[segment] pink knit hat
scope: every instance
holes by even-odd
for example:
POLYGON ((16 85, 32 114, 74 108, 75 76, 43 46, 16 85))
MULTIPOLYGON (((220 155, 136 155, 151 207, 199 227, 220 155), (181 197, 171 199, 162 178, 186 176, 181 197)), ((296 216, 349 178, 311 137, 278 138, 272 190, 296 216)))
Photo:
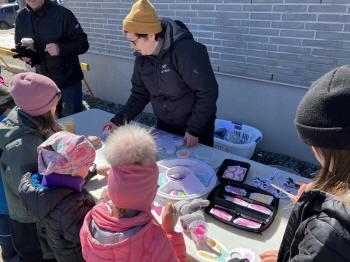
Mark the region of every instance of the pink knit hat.
POLYGON ((57 104, 61 96, 61 92, 53 81, 45 76, 30 72, 17 74, 13 77, 10 86, 10 93, 14 100, 17 106, 22 110, 32 116, 39 116, 49 112, 51 108, 57 104))
POLYGON ((149 212, 157 191, 158 167, 155 161, 156 157, 156 144, 153 138, 149 132, 143 128, 133 125, 125 125, 117 128, 107 139, 105 146, 104 152, 107 160, 112 167, 109 174, 108 181, 108 189, 109 197, 116 206, 120 208, 131 209, 149 212))
POLYGON ((61 131, 54 134, 48 138, 45 142, 38 146, 38 172, 43 175, 48 175, 52 173, 72 175, 73 176, 83 169, 89 168, 94 162, 96 154, 93 146, 86 137, 77 135, 65 131, 61 131))
POLYGON ((157 193, 158 167, 154 161, 150 166, 130 165, 126 165, 112 168, 108 177, 108 194, 113 203, 119 208, 131 209, 150 212, 151 205, 157 193))

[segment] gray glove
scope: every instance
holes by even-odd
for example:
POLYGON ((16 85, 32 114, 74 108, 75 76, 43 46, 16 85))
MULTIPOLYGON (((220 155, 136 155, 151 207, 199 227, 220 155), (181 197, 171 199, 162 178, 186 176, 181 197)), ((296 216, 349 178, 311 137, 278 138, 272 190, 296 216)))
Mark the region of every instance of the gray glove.
POLYGON ((181 224, 184 231, 189 232, 189 226, 192 222, 197 221, 201 221, 205 222, 205 219, 203 213, 201 211, 197 211, 191 214, 188 214, 184 215, 179 218, 181 224))
POLYGON ((175 207, 177 210, 180 217, 179 218, 181 224, 184 231, 188 233, 189 233, 189 226, 192 222, 197 221, 201 221, 205 222, 205 220, 202 210, 201 212, 201 208, 209 206, 210 202, 207 200, 199 199, 195 199, 189 202, 184 200, 175 203, 175 207))
POLYGON ((210 203, 209 200, 197 199, 195 199, 189 202, 184 200, 183 200, 176 203, 175 206, 180 216, 193 213, 201 209, 201 208, 209 206, 210 203))

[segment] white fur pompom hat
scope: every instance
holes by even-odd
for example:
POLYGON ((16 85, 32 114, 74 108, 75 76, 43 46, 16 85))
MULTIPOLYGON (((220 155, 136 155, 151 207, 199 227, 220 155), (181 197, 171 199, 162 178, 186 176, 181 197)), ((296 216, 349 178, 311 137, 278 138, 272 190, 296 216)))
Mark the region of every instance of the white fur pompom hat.
POLYGON ((151 134, 145 129, 139 126, 130 124, 118 127, 107 139, 105 148, 104 153, 107 160, 112 167, 123 165, 129 165, 133 164, 140 165, 147 165, 156 160, 157 147, 155 142, 151 134))
POLYGON ((108 193, 111 200, 117 207, 144 211, 149 212, 157 191, 158 169, 157 165, 155 161, 156 157, 156 144, 150 133, 145 129, 135 125, 126 125, 117 128, 107 139, 104 153, 108 162, 112 166, 108 178, 108 193), (142 192, 142 198, 139 197, 140 192, 142 192))

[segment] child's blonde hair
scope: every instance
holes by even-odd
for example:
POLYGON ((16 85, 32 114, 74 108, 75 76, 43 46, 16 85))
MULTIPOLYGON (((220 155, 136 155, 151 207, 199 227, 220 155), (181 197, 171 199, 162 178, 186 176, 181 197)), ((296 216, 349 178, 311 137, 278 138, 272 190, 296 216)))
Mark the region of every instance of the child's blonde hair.
POLYGON ((313 188, 338 196, 342 196, 345 194, 349 193, 350 185, 350 150, 342 150, 322 148, 318 147, 314 147, 317 152, 322 156, 323 160, 323 167, 319 172, 314 183, 313 184, 313 188))

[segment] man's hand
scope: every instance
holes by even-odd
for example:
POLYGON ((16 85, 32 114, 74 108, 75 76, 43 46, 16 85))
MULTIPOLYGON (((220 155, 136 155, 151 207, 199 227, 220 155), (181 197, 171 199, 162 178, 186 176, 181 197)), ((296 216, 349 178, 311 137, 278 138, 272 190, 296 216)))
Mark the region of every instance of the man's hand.
POLYGON ((278 251, 276 250, 270 250, 272 251, 267 251, 259 255, 260 257, 261 262, 277 262, 278 255, 278 251))
POLYGON ((15 48, 12 48, 11 51, 17 53, 13 55, 13 58, 28 58, 32 60, 38 56, 38 53, 30 48, 30 47, 23 45, 21 43, 17 43, 19 44, 16 44, 15 48))
POLYGON ((24 57, 31 58, 31 53, 33 52, 30 48, 25 46, 20 43, 17 43, 15 46, 15 48, 11 48, 11 51, 15 53, 13 56, 13 58, 20 58, 24 57))
POLYGON ((49 55, 54 56, 58 56, 60 52, 60 50, 57 44, 53 43, 49 43, 51 44, 47 44, 45 50, 45 51, 49 53, 49 55))
POLYGON ((11 51, 15 52, 16 54, 13 55, 13 58, 19 58, 26 63, 32 66, 32 67, 36 65, 40 64, 40 58, 38 53, 30 48, 30 47, 22 45, 23 44, 20 43, 16 44, 16 48, 11 49, 11 51))
POLYGON ((196 145, 197 143, 198 145, 198 139, 199 141, 198 137, 196 137, 187 132, 186 132, 184 136, 184 138, 186 142, 186 146, 191 147, 196 145))

